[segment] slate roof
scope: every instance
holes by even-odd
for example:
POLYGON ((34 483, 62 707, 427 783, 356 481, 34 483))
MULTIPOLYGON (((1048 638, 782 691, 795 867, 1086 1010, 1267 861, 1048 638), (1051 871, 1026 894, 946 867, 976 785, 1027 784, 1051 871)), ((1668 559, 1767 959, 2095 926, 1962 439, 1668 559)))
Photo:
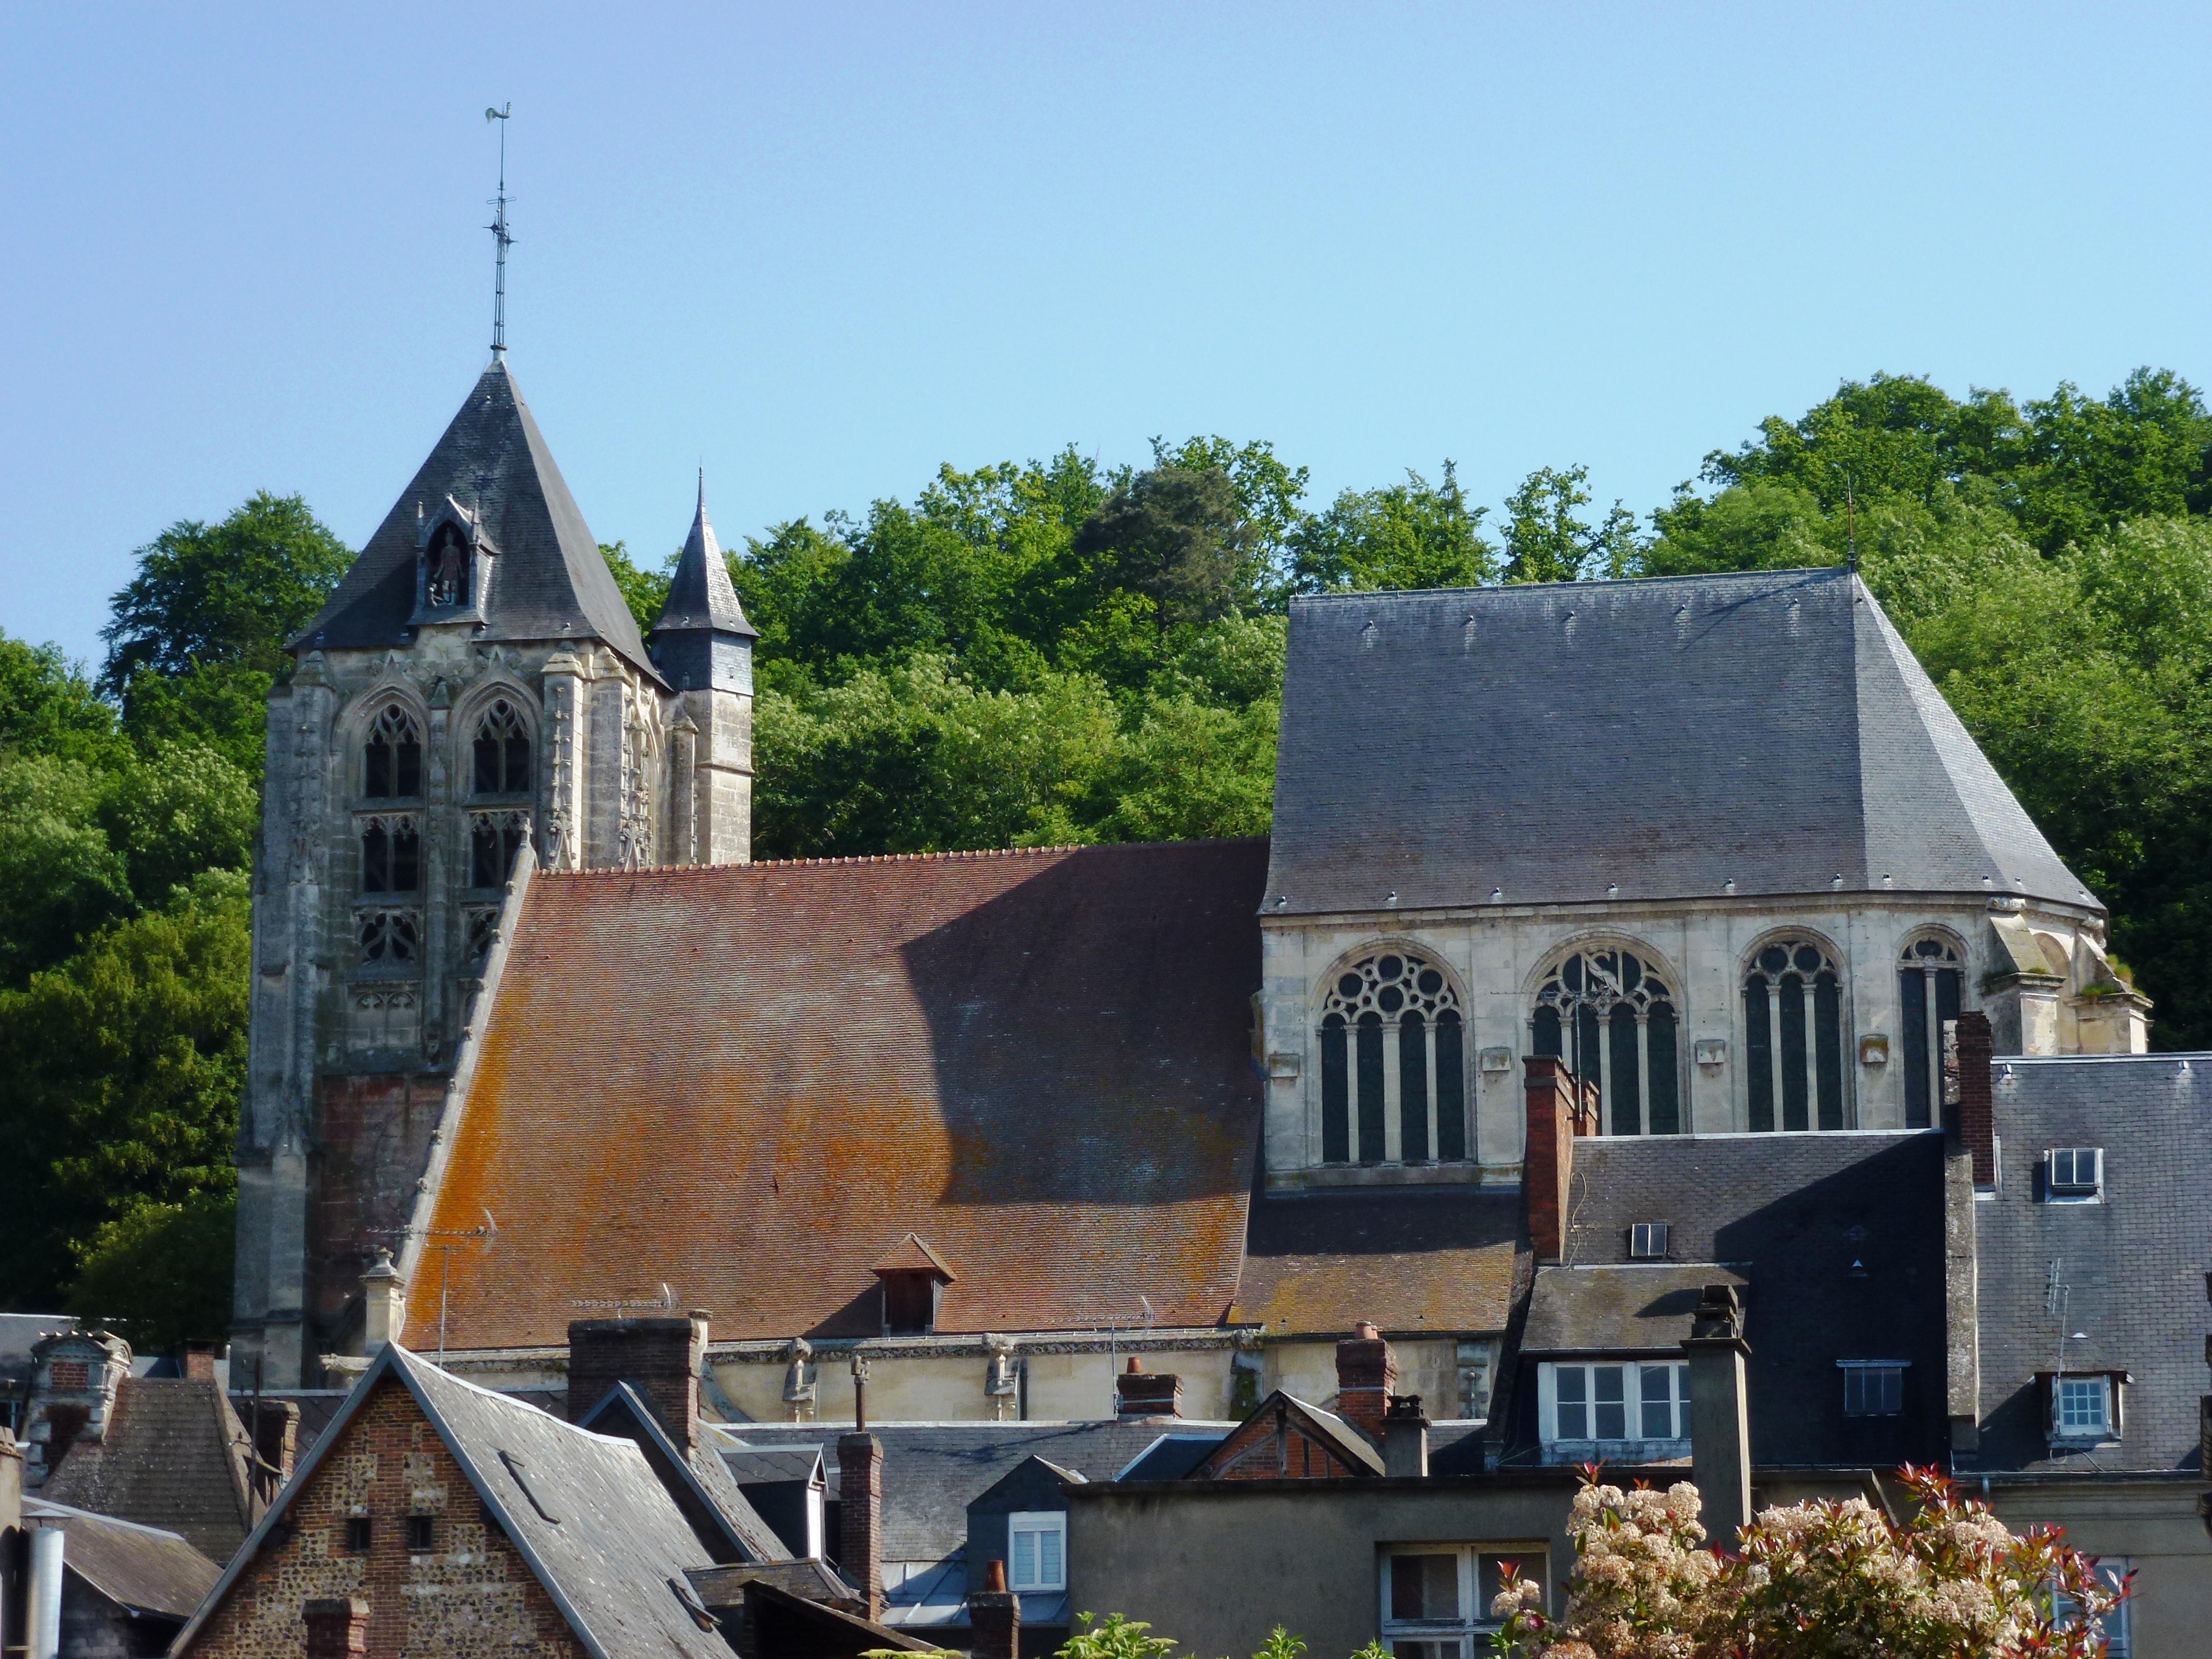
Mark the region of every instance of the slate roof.
POLYGON ((1692 1319, 1705 1285, 1725 1283, 1743 1286, 1748 1282, 1735 1270, 1711 1264, 1650 1264, 1639 1262, 1574 1267, 1543 1267, 1536 1269, 1529 1311, 1521 1345, 1523 1353, 1674 1352, 1691 1333, 1692 1319))
POLYGON ((246 1536, 252 1522, 249 1448, 242 1425, 214 1379, 125 1377, 118 1383, 115 1405, 100 1442, 78 1443, 40 1492, 47 1500, 178 1533, 199 1552, 218 1561, 227 1559, 246 1536))
MULTIPOLYGON (((1100 1420, 1085 1422, 980 1422, 967 1424, 871 1426, 883 1447, 884 1558, 888 1561, 937 1563, 965 1547, 968 1505, 1031 1455, 1081 1474, 1089 1481, 1109 1480, 1159 1438, 1164 1428, 1158 1420, 1100 1420)), ((753 1424, 732 1427, 749 1449, 817 1444, 823 1438, 823 1425, 753 1424)), ((1172 1431, 1225 1433, 1231 1425, 1192 1423, 1172 1431)), ((830 1497, 836 1498, 838 1475, 833 1452, 829 1462, 830 1497)))
POLYGON ((340 1413, 262 1519, 171 1650, 179 1656, 331 1450, 343 1443, 348 1423, 380 1386, 406 1387, 487 1506, 556 1602, 592 1659, 728 1659, 720 1634, 700 1629, 670 1583, 685 1583, 689 1570, 714 1565, 635 1443, 579 1429, 527 1404, 456 1378, 393 1344, 378 1354, 340 1413))
POLYGON ((1294 915, 1477 904, 1639 900, 1723 895, 1828 894, 1832 889, 2020 894, 2084 907, 2095 902, 2004 787, 1855 574, 1834 569, 1295 599, 1291 605, 1266 912, 1294 915))
POLYGON ((506 364, 501 357, 486 368, 432 452, 374 534, 325 607, 293 642, 294 650, 403 646, 416 595, 417 504, 434 516, 448 497, 480 515, 496 554, 484 599, 485 642, 595 636, 657 678, 635 621, 506 364))
POLYGON ((657 647, 662 635, 678 630, 709 629, 757 639, 757 632, 746 618, 728 574, 727 567, 705 508, 702 471, 695 519, 672 578, 667 597, 652 632, 657 647))
POLYGON ((958 1270, 937 1316, 939 1332, 1093 1328, 1134 1317, 1147 1297, 1160 1326, 1214 1326, 1236 1295, 1261 1112, 1249 1000, 1260 983, 1257 904, 1266 846, 1249 840, 537 876, 530 884, 435 1207, 439 1218, 499 1216, 501 1249, 453 1261, 447 1325, 453 1347, 558 1343, 577 1300, 673 1288, 685 1305, 711 1309, 719 1337, 876 1334, 880 1328, 875 1262, 913 1231, 958 1270))
MULTIPOLYGON (((1567 1261, 1578 1269, 1604 1264, 1607 1278, 1633 1285, 1643 1273, 1672 1287, 1647 1317, 1621 1317, 1622 1352, 1646 1349, 1654 1324, 1672 1328, 1674 1300, 1688 1282, 1744 1282, 1752 1455, 1759 1467, 1882 1467, 1935 1460, 1946 1444, 1946 1328, 1942 1133, 1918 1131, 1586 1138, 1574 1142, 1567 1261), (1907 1362, 1903 1417, 1845 1419, 1838 1360, 1894 1359, 1907 1362), (1668 1268, 1627 1267, 1630 1226, 1655 1220, 1670 1224, 1668 1260, 1684 1283, 1668 1280, 1668 1268)), ((1589 1350, 1610 1316, 1638 1315, 1651 1304, 1594 1291, 1532 1300, 1508 1413, 1506 1463, 1534 1459, 1536 1343, 1589 1350)), ((1540 1271, 1539 1284, 1562 1285, 1559 1276, 1540 1271)))
POLYGON ((1996 1063, 1995 1104, 2001 1173, 1996 1197, 1975 1205, 1978 1263, 1981 1442, 1972 1468, 2095 1473, 2197 1468, 2207 1334, 2212 1326, 2204 1273, 2212 1267, 2212 1054, 2162 1054, 2056 1059, 2000 1058, 1996 1063), (2033 1376, 2056 1370, 2063 1333, 2067 1370, 2106 1369, 2129 1372, 2120 1443, 2051 1457, 2033 1376), (2101 1203, 2043 1202, 2039 1182, 2043 1152, 2066 1146, 2100 1146, 2105 1152, 2101 1203), (2051 1318, 2046 1300, 2054 1264, 2066 1291, 2063 1322, 2051 1318))
POLYGON ((705 1527, 702 1544, 715 1559, 753 1563, 788 1559, 790 1552, 754 1509, 729 1468, 704 1437, 688 1455, 672 1439, 647 1398, 629 1382, 620 1382, 580 1419, 580 1426, 604 1434, 618 1434, 640 1444, 665 1487, 673 1478, 684 1489, 677 1502, 697 1531, 705 1527))
POLYGON ((1505 1329, 1511 1311, 1517 1255, 1523 1253, 1518 1194, 1396 1188, 1382 1191, 1255 1195, 1250 1218, 1244 1267, 1229 1322, 1264 1325, 1271 1335, 1343 1333, 1366 1319, 1390 1335, 1497 1333, 1505 1329))
POLYGON ((27 1495, 23 1502, 24 1516, 58 1525, 65 1535, 64 1565, 109 1601, 135 1615, 149 1614, 181 1621, 189 1617, 219 1577, 222 1569, 175 1532, 128 1522, 27 1495))

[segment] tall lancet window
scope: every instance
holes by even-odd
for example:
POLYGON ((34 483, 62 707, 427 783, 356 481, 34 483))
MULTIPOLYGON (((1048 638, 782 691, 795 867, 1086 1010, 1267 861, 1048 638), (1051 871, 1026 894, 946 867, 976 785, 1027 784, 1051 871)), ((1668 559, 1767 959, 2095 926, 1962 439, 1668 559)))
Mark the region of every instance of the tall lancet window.
POLYGON ((1677 1007, 1670 986, 1648 963, 1630 951, 1611 945, 1572 950, 1556 964, 1539 991, 1531 1026, 1534 1053, 1564 1058, 1579 1079, 1599 1087, 1601 1132, 1618 1135, 1679 1133, 1680 1126, 1677 1007))
POLYGON ((1747 967, 1743 985, 1749 1127, 1753 1131, 1837 1129, 1844 1127, 1841 975, 1827 948, 1808 938, 1772 940, 1758 950, 1747 967))
POLYGON ((1463 1018, 1456 992, 1439 965, 1413 951, 1384 950, 1339 969, 1323 1000, 1320 1031, 1322 1087, 1322 1158, 1331 1164, 1460 1162, 1468 1158, 1463 1018))
POLYGON ((363 796, 373 799, 410 799, 419 795, 421 787, 421 743, 416 726, 403 708, 394 703, 385 708, 372 720, 364 749, 363 796))
POLYGON ((473 793, 478 796, 526 793, 531 790, 530 741, 527 728, 520 714, 505 698, 494 702, 478 725, 473 744, 473 793))
POLYGON ((1917 1128, 1934 1127, 1944 1096, 1942 1070, 1945 1036, 1958 1020, 1961 1006, 1961 962, 1954 947, 1942 938, 1923 937, 1908 943, 1902 954, 1899 973, 1901 1006, 1907 1127, 1917 1128))

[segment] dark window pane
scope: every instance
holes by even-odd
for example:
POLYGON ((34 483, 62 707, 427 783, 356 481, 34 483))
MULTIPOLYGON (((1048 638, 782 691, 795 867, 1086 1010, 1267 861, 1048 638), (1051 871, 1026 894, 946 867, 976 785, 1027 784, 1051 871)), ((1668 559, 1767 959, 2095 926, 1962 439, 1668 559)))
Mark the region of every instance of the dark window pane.
POLYGON ((1380 1017, 1371 1012, 1361 1018, 1357 1034, 1358 1157, 1363 1164, 1380 1163, 1385 1155, 1384 1074, 1383 1034, 1380 1017))
POLYGON ((1601 1077, 1601 1041, 1598 1012, 1586 1003, 1577 1009, 1575 1018, 1575 1052, 1571 1059, 1571 1065, 1578 1080, 1586 1083, 1598 1083, 1601 1077))
POLYGON ((1534 1022, 1534 1052, 1539 1055, 1563 1057, 1561 1023, 1558 1009, 1546 1004, 1536 1008, 1534 1022))
POLYGON ((1653 1005, 1648 1018, 1650 1106, 1650 1130, 1654 1134, 1680 1133, 1676 1022, 1670 1005, 1660 1003, 1653 1005))
POLYGON ((1750 1127, 1753 1131, 1771 1131, 1775 1127, 1772 1066, 1773 1040, 1770 1025, 1766 981, 1755 974, 1747 981, 1744 992, 1747 1030, 1746 1062, 1750 1127))
POLYGON ((1559 1366, 1556 1370, 1557 1431, 1559 1439, 1577 1440, 1589 1438, 1589 1409, 1587 1402, 1588 1369, 1581 1366, 1559 1366))
POLYGON ((428 1553, 435 1549, 435 1517, 428 1515, 410 1515, 405 1519, 405 1547, 410 1553, 428 1553))
POLYGON ((1924 975, 1919 969, 1905 969, 1899 975, 1902 1017, 1902 1042, 1907 1127, 1916 1128, 1930 1127, 1929 1072, 1924 975))
POLYGON ((420 793, 421 747, 411 737, 402 739, 397 746, 397 793, 398 796, 410 798, 420 793))
POLYGON ((1816 982, 1814 1004, 1816 1036, 1815 1067, 1818 1088, 1819 1127, 1824 1130, 1840 1130, 1844 1126, 1840 991, 1837 977, 1832 972, 1822 972, 1816 982))
POLYGON ((477 888, 486 888, 497 884, 498 839, 496 830, 489 822, 480 821, 472 826, 471 836, 471 886, 477 888))
POLYGON ((1391 1559, 1391 1616, 1394 1621, 1455 1620, 1459 1618, 1458 1573, 1459 1561, 1456 1553, 1396 1554, 1391 1559))
POLYGON ((1437 1054, 1438 1158, 1445 1161, 1462 1161, 1468 1158, 1464 1091, 1464 1063, 1462 1023, 1456 1012, 1447 1011, 1439 1015, 1435 1031, 1437 1054))
POLYGON ((1620 1004, 1613 1008, 1610 1022, 1610 1048, 1607 1058, 1607 1074, 1606 1083, 1611 1110, 1613 1133, 1617 1135, 1633 1135, 1641 1133, 1641 1111, 1636 1014, 1627 1004, 1620 1004))
POLYGON ((413 830, 403 828, 395 831, 391 839, 392 855, 390 890, 396 892, 415 892, 419 887, 419 838, 413 830))
POLYGON ((1408 1164, 1429 1161, 1427 1065, 1427 1032, 1419 1013, 1408 1013, 1401 1020, 1399 1031, 1401 1075, 1401 1161, 1408 1164))
POLYGON ((1806 1063, 1805 1000, 1802 981, 1794 974, 1784 977, 1778 988, 1784 1127, 1790 1130, 1804 1130, 1809 1127, 1806 1063))
POLYGON ((508 793, 527 793, 530 788, 530 744, 527 737, 518 734, 509 737, 506 743, 506 788, 508 793))
POLYGON ((1640 1368, 1641 1421, 1639 1437, 1646 1439, 1666 1439, 1674 1437, 1672 1398, 1673 1367, 1654 1364, 1640 1368))
POLYGON ((1620 1440, 1627 1437, 1625 1388, 1625 1367, 1619 1365, 1603 1365, 1592 1367, 1593 1393, 1594 1438, 1603 1440, 1620 1440))
POLYGON ((390 868, 389 839, 382 827, 373 825, 363 834, 362 848, 362 869, 361 889, 365 893, 380 893, 389 890, 390 868))
POLYGON ((371 1547, 373 1533, 371 1518, 363 1516, 347 1517, 343 1524, 344 1548, 348 1553, 366 1553, 371 1547))
POLYGON ((496 793, 501 787, 501 744, 496 737, 480 736, 473 743, 474 768, 473 789, 477 793, 496 793))
POLYGON ((367 748, 364 792, 369 798, 389 798, 392 793, 392 751, 389 744, 380 741, 369 743, 367 748))
POLYGON ((1322 1158, 1324 1162, 1340 1164, 1350 1162, 1347 1071, 1347 1035, 1341 1016, 1332 1015, 1324 1022, 1321 1035, 1322 1106, 1322 1158))

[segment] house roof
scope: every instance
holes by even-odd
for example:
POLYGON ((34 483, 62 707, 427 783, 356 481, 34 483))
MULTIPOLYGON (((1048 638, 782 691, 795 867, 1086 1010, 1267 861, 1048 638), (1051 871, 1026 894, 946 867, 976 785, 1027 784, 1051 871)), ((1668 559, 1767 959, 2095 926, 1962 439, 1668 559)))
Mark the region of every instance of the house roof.
POLYGON ((1523 1352, 1673 1352, 1691 1333, 1692 1317, 1705 1285, 1726 1283, 1742 1287, 1748 1282, 1736 1271, 1710 1263, 1647 1264, 1639 1262, 1573 1267, 1544 1267, 1537 1268, 1521 1346, 1523 1352))
POLYGON ((2212 1207, 2212 1054, 2159 1054, 2057 1059, 2000 1058, 1996 1063, 1995 1107, 2000 1164, 1996 1196, 1973 1206, 1978 1263, 1981 1438, 1974 1468, 2096 1473, 2197 1468, 2208 1328, 2205 1271, 2212 1267, 2203 1221, 2212 1207), (2063 1336, 2065 1370, 2127 1372, 2120 1443, 2052 1458, 2045 1435, 2035 1374, 2057 1370, 2063 1336), (2075 1146, 2104 1150, 2101 1202, 2045 1202, 2039 1184, 2044 1152, 2075 1146), (2053 1281, 2063 1288, 2062 1320, 2050 1310, 2053 1281))
POLYGON ((1227 1432, 1219 1443, 1181 1478, 1189 1481, 1221 1479, 1220 1465, 1239 1462, 1258 1442, 1270 1438, 1278 1426, 1295 1423, 1306 1435, 1332 1449, 1354 1475, 1379 1475, 1384 1472, 1383 1461, 1368 1438, 1336 1414, 1279 1389, 1271 1392, 1245 1419, 1227 1432))
POLYGON ((348 1424, 380 1387, 404 1387, 593 1659, 728 1659, 718 1633, 701 1630, 671 1583, 684 1583, 688 1570, 713 1564, 635 1443, 573 1426, 532 1406, 462 1381, 392 1344, 381 1351, 171 1649, 180 1656, 327 1457, 344 1442, 348 1424))
POLYGON ((1396 1189, 1255 1197, 1250 1216, 1244 1267, 1229 1322, 1263 1325, 1272 1335, 1344 1333, 1365 1319, 1391 1334, 1501 1332, 1510 1322, 1517 1254, 1522 1251, 1519 1194, 1448 1189, 1396 1189))
POLYGON ((706 1530, 700 1540, 711 1555, 747 1563, 788 1559, 789 1551, 755 1510, 724 1462, 709 1443, 700 1443, 688 1455, 672 1440, 650 1402, 632 1382, 619 1382, 579 1421, 580 1426, 601 1434, 619 1434, 639 1443, 665 1486, 672 1478, 684 1490, 677 1501, 696 1531, 706 1530))
POLYGON ((77 1443, 40 1492, 47 1500, 179 1533, 201 1553, 217 1560, 227 1559, 246 1535, 252 1522, 251 1449, 241 1425, 214 1379, 124 1377, 100 1441, 77 1443))
POLYGON ((896 1273, 921 1272, 938 1276, 949 1285, 957 1277, 928 1244, 915 1234, 908 1233, 900 1243, 872 1266, 871 1271, 879 1276, 896 1273))
MULTIPOLYGON (((1589 1351, 1612 1323, 1623 1353, 1650 1349, 1650 1337, 1674 1328, 1680 1295, 1692 1283, 1744 1283, 1752 1455, 1760 1466, 1885 1466, 1931 1461, 1943 1449, 1946 1413, 1943 1138, 1939 1131, 1580 1138, 1573 1144, 1566 1257, 1573 1273, 1540 1271, 1520 1352, 1534 1360, 1539 1343, 1589 1351), (1838 1361, 1890 1358, 1908 1363, 1903 1416, 1845 1419, 1838 1361), (1670 1267, 1629 1267, 1630 1228, 1637 1222, 1668 1223, 1670 1267), (1669 1287, 1666 1294, 1635 1300, 1639 1273, 1669 1287)), ((1536 1388, 1524 1370, 1509 1408, 1507 1460, 1533 1456, 1536 1388)))
MULTIPOLYGON (((782 1449, 740 1449, 722 1443, 718 1453, 720 1461, 741 1486, 799 1481, 810 1482, 823 1473, 825 1462, 821 1445, 812 1444, 782 1449)), ((742 1426, 718 1431, 720 1436, 741 1435, 742 1426)))
POLYGON ((875 1261, 912 1231, 960 1267, 936 1315, 939 1332, 1097 1328, 1152 1307, 1161 1326, 1216 1325, 1236 1295, 1259 1130, 1261 1085, 1251 1062, 1249 998, 1260 981, 1257 907, 1265 843, 1247 840, 573 874, 541 872, 530 883, 435 1205, 434 1227, 475 1225, 487 1206, 500 1218, 501 1248, 453 1261, 447 1326, 454 1348, 559 1342, 575 1301, 671 1286, 729 1338, 878 1333, 875 1261))
MULTIPOLYGON (((933 1564, 963 1547, 968 1534, 968 1506, 1032 1455, 1094 1481, 1107 1480, 1158 1439, 1163 1429, 1158 1421, 1102 1420, 1082 1422, 994 1422, 870 1427, 883 1447, 883 1552, 885 1560, 933 1564)), ((735 1427, 748 1450, 814 1444, 823 1434, 823 1425, 753 1424, 735 1427)), ((1182 1432, 1225 1433, 1228 1425, 1193 1423, 1182 1432)), ((838 1474, 834 1460, 828 1466, 831 1497, 836 1497, 838 1474)))
POLYGON ((434 516, 449 498, 480 516, 496 553, 483 601, 484 641, 598 637, 640 669, 654 673, 639 629, 504 361, 499 357, 485 368, 447 429, 321 611, 293 642, 294 650, 403 646, 416 598, 417 505, 434 516))
POLYGON ((1885 890, 2023 895, 2079 906, 2094 905, 1957 720, 1856 575, 1833 569, 1295 599, 1291 606, 1266 912, 1289 915, 1508 904, 1885 890))
POLYGON ((136 1523, 27 1495, 22 1504, 26 1516, 59 1526, 65 1535, 64 1565, 112 1602, 135 1614, 149 1614, 181 1620, 189 1617, 221 1575, 221 1568, 176 1532, 136 1523))

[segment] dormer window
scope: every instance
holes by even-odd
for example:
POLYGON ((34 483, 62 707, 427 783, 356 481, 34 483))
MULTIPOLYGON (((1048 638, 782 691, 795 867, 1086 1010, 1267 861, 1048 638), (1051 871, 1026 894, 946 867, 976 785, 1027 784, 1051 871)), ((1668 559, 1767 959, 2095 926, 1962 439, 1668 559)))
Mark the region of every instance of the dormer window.
POLYGON ((2086 1376, 2057 1376, 2051 1382, 2051 1416, 2052 1437, 2060 1441, 2097 1442, 2112 1437, 2115 1420, 2112 1405, 2113 1379, 2107 1374, 2086 1376))
POLYGON ((882 1310, 883 1334, 929 1334, 934 1330, 945 1287, 956 1279, 952 1272, 919 1236, 910 1233, 872 1269, 879 1280, 882 1310))
POLYGON ((1663 1260, 1668 1255, 1671 1224, 1664 1222, 1644 1222, 1633 1224, 1630 1231, 1629 1254, 1632 1260, 1663 1260))
POLYGON ((2081 1202, 2095 1200, 2102 1195, 2102 1152, 2100 1147, 2051 1148, 2045 1155, 2045 1197, 2052 1202, 2081 1202))

